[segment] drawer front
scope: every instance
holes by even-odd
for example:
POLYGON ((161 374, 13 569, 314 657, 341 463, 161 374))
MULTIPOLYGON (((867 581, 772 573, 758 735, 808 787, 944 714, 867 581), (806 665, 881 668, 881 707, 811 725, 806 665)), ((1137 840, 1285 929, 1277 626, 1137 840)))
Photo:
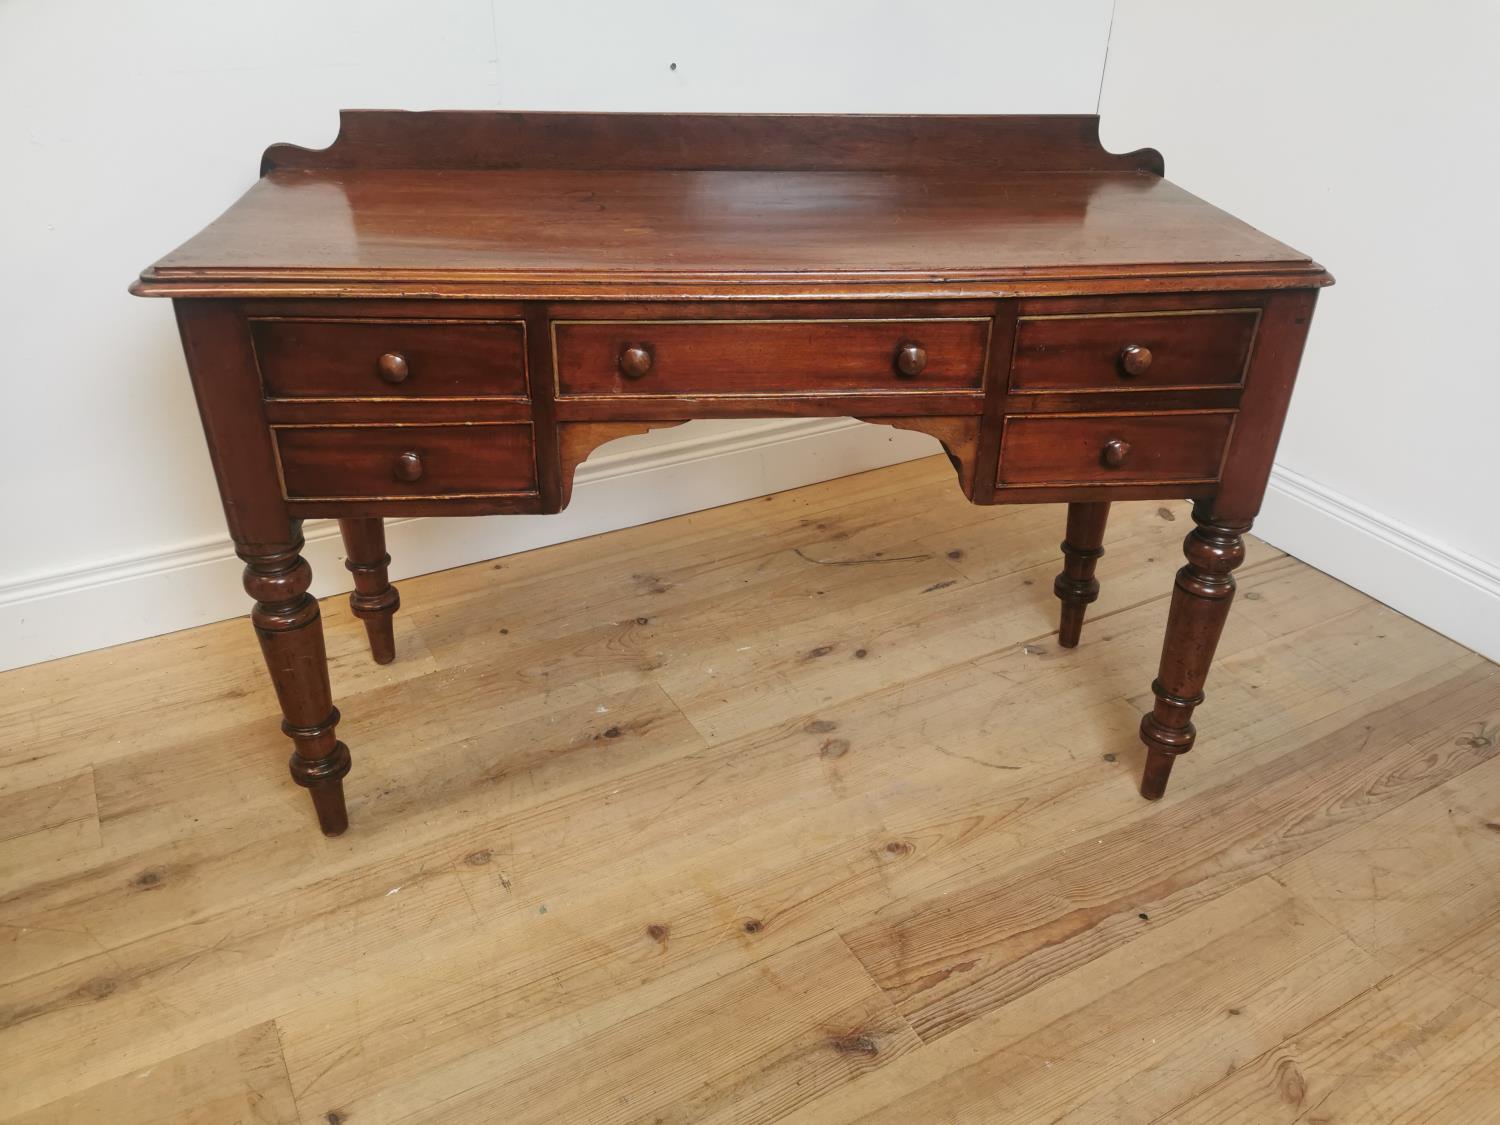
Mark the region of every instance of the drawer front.
POLYGON ((251 321, 252 338, 266 398, 524 398, 527 394, 524 323, 517 321, 469 321, 337 320, 286 318, 251 321))
POLYGON ((1018 392, 1142 389, 1233 386, 1241 384, 1260 315, 1256 308, 1132 314, 1052 315, 1022 317, 1018 323, 1009 389, 1018 392))
POLYGON ((472 424, 387 426, 369 425, 273 427, 286 499, 386 499, 513 495, 537 491, 532 426, 528 423, 478 423, 472 424))
POLYGON ((968 318, 833 320, 651 321, 553 321, 552 329, 558 394, 562 396, 746 396, 784 394, 979 391, 983 385, 990 328, 989 317, 968 318))
POLYGON ((1005 419, 997 481, 1000 486, 1108 483, 1149 484, 1217 480, 1233 421, 1233 412, 1150 414, 1049 415, 1014 415, 1005 419))

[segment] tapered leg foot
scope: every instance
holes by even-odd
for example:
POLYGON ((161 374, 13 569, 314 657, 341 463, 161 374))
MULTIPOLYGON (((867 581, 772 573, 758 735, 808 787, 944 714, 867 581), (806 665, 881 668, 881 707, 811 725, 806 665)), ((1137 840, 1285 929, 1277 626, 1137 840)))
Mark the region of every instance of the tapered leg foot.
POLYGON ((373 659, 378 664, 390 664, 395 658, 393 617, 400 605, 399 593, 388 581, 389 556, 386 552, 382 518, 376 517, 340 519, 339 523, 346 552, 346 567, 353 575, 356 588, 350 595, 351 611, 364 622, 373 659))
POLYGON ((1153 749, 1148 752, 1140 786, 1141 796, 1149 800, 1160 800, 1165 794, 1167 784, 1175 757, 1159 749, 1153 749))
POLYGON ((1063 647, 1074 647, 1078 644, 1087 606, 1097 599, 1100 585, 1094 576, 1097 561, 1103 554, 1102 542, 1110 507, 1108 502, 1069 504, 1065 539, 1060 547, 1064 555, 1064 567, 1055 580, 1054 592, 1062 603, 1058 643, 1063 647))
POLYGON ((1222 521, 1212 516, 1206 503, 1195 505, 1193 516, 1196 526, 1183 543, 1187 563, 1177 573, 1158 675, 1153 683, 1154 705, 1142 718, 1139 735, 1149 751, 1139 791, 1144 798, 1156 800, 1164 795, 1175 758, 1191 750, 1197 735, 1192 713, 1204 701, 1203 687, 1236 589, 1232 572, 1244 559, 1243 535, 1251 523, 1222 521))
POLYGON ((350 752, 334 733, 340 716, 332 702, 319 604, 308 593, 312 571, 300 554, 302 539, 298 533, 290 543, 272 550, 239 548, 240 557, 245 561, 244 587, 256 601, 251 615, 283 714, 282 730, 294 744, 289 768, 294 782, 309 789, 322 831, 336 836, 348 828, 342 783, 350 768, 350 752))
POLYGON ((348 826, 348 817, 345 802, 345 798, 341 781, 335 781, 322 786, 309 789, 321 830, 326 837, 338 837, 346 831, 348 826))
MULTIPOLYGON (((291 774, 297 783, 308 789, 323 834, 332 837, 340 835, 349 827, 342 780, 349 771, 351 763, 349 752, 342 742, 336 742, 334 752, 328 758, 309 761, 294 753, 290 761, 291 774)), ((332 721, 337 722, 337 710, 332 721)))

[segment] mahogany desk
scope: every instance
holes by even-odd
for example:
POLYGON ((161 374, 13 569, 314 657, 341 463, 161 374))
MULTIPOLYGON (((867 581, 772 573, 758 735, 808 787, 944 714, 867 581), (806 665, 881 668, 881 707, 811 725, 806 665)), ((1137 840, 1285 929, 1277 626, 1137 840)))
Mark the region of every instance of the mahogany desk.
POLYGON ((847 416, 933 434, 948 453, 963 492, 975 503, 1067 502, 1059 644, 1076 645, 1112 500, 1192 497, 1195 523, 1174 588, 1153 706, 1139 729, 1149 750, 1140 793, 1161 798, 1175 757, 1194 745, 1192 721, 1235 587, 1232 575, 1268 479, 1318 289, 1332 280, 1318 264, 1165 181, 1158 152, 1105 153, 1094 116, 986 117, 715 116, 345 111, 337 140, 324 151, 277 144, 263 154, 260 181, 208 228, 141 274, 134 293, 171 297, 260 642, 292 741, 291 777, 309 789, 324 833, 343 832, 350 753, 337 736, 319 610, 301 552, 304 517, 338 517, 374 660, 394 659, 391 619, 400 602, 388 579, 382 516, 555 513, 567 505, 575 468, 604 441, 695 417, 847 416))

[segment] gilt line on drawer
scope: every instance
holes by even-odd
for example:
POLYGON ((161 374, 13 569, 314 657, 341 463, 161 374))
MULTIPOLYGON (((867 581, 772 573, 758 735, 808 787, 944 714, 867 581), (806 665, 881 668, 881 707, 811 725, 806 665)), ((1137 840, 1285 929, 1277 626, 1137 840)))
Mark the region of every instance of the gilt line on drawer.
POLYGON ((392 403, 411 404, 434 403, 475 403, 479 404, 502 403, 526 404, 531 401, 528 396, 505 395, 487 395, 483 396, 268 396, 264 399, 268 403, 286 405, 341 403, 392 403))
POLYGON ((1258 321, 1261 310, 1255 307, 1227 308, 1160 310, 1146 308, 1138 310, 1091 313, 1084 312, 1037 314, 1025 314, 1018 317, 1018 321, 1140 318, 1175 317, 1209 315, 1242 314, 1254 314, 1258 321))

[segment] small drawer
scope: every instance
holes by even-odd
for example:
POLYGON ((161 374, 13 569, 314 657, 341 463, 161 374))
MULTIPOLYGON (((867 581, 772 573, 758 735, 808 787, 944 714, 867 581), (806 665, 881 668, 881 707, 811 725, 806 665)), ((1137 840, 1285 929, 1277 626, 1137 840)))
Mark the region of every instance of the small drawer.
POLYGON ((1005 419, 997 480, 999 486, 1111 483, 1149 484, 1212 481, 1218 479, 1226 445, 1233 425, 1233 411, 1159 414, 1033 415, 1010 416, 1005 419))
POLYGON ((476 423, 472 424, 297 426, 273 426, 285 497, 290 500, 399 499, 510 495, 535 493, 537 484, 531 423, 476 423))
POLYGON ((252 338, 266 398, 376 399, 381 398, 524 398, 527 394, 524 323, 517 321, 479 321, 335 320, 302 318, 252 319, 252 338))
POLYGON ((1015 392, 1043 392, 1236 386, 1242 381, 1259 318, 1257 309, 1226 309, 1130 314, 1031 315, 1018 320, 1009 389, 1015 392))
POLYGON ((983 384, 990 328, 989 317, 916 319, 679 321, 555 321, 552 327, 558 393, 562 396, 642 396, 675 395, 738 397, 783 394, 980 391, 983 384))

